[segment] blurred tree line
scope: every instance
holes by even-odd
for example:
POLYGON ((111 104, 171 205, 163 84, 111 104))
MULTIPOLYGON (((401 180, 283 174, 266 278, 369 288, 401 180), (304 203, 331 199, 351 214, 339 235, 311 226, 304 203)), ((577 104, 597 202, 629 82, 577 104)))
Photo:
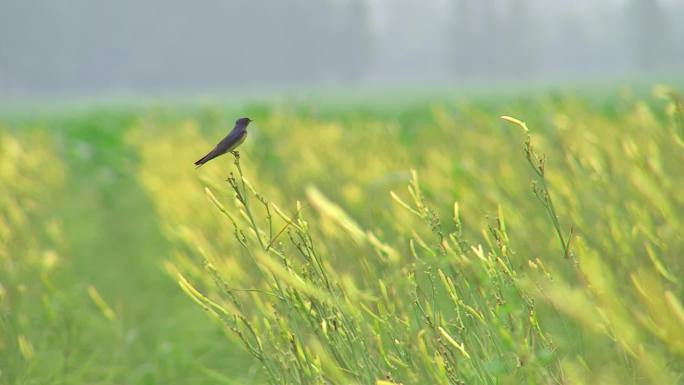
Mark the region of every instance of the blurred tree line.
POLYGON ((449 31, 453 38, 451 61, 454 74, 460 78, 476 79, 498 77, 525 76, 535 70, 537 46, 538 42, 528 1, 524 0, 499 1, 495 0, 455 0, 452 7, 453 19, 449 26, 449 31))
POLYGON ((1 0, 0 5, 0 94, 84 91, 214 90, 243 86, 270 88, 307 85, 385 82, 451 80, 483 81, 503 79, 516 80, 546 76, 550 78, 608 74, 639 74, 648 76, 665 72, 681 74, 684 62, 684 22, 684 2, 677 0, 625 0, 621 3, 580 1, 564 3, 539 0, 205 0, 194 1, 166 0, 99 2, 88 0, 56 2, 41 0, 1 0))
POLYGON ((362 0, 328 1, 294 0, 204 0, 193 2, 177 0, 153 1, 123 0, 113 1, 71 0, 67 2, 54 2, 41 0, 2 0, 0 4, 0 88, 5 83, 46 91, 77 87, 95 90, 101 88, 135 88, 152 89, 201 87, 208 88, 239 84, 251 84, 259 86, 299 84, 327 81, 345 82, 358 80, 368 64, 370 39, 366 10, 362 0))
POLYGON ((536 73, 565 69, 566 73, 614 73, 633 71, 647 76, 657 74, 662 71, 680 72, 684 64, 684 25, 678 22, 684 15, 684 3, 666 2, 655 0, 626 0, 620 9, 612 5, 606 7, 597 2, 582 13, 569 7, 554 15, 551 9, 560 7, 555 3, 545 5, 543 0, 453 0, 451 10, 453 17, 448 29, 453 39, 450 57, 454 73, 457 77, 471 79, 492 78, 524 78, 536 73))

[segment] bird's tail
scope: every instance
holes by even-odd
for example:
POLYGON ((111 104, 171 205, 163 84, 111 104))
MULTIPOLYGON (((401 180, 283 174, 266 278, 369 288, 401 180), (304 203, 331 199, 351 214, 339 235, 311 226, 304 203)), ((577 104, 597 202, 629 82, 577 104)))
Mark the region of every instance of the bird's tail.
POLYGON ((198 168, 202 166, 208 159, 206 158, 210 155, 208 154, 206 155, 195 162, 194 163, 195 167, 198 168))
POLYGON ((221 154, 215 147, 214 149, 198 160, 194 163, 197 169, 198 166, 199 167, 210 160, 220 155, 221 154))

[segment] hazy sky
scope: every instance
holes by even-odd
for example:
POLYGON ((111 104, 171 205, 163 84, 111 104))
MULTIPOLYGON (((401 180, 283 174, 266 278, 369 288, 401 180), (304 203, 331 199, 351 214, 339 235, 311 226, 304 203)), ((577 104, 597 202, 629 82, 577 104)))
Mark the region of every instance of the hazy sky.
POLYGON ((80 0, 57 2, 41 0, 0 0, 0 97, 43 95, 79 95, 129 93, 156 93, 229 92, 242 89, 278 90, 295 87, 348 86, 483 84, 494 81, 526 82, 617 77, 673 78, 684 74, 684 0, 584 0, 562 1, 538 0, 196 0, 122 0, 111 2, 80 0))

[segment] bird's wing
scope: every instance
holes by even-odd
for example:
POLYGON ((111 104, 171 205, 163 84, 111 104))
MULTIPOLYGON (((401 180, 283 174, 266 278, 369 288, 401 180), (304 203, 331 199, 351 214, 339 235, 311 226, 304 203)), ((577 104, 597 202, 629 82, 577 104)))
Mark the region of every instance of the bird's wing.
POLYGON ((228 147, 226 151, 231 151, 235 149, 238 146, 245 140, 247 135, 247 131, 245 130, 241 130, 243 131, 236 133, 237 134, 233 137, 232 137, 228 147))
POLYGON ((234 128, 228 135, 217 144, 216 148, 224 152, 227 152, 231 150, 244 139, 243 136, 247 133, 243 130, 241 130, 234 128))
POLYGON ((212 159, 213 159, 225 153, 234 149, 245 140, 247 132, 243 129, 239 129, 236 127, 224 138, 206 155, 194 163, 198 167, 212 159))

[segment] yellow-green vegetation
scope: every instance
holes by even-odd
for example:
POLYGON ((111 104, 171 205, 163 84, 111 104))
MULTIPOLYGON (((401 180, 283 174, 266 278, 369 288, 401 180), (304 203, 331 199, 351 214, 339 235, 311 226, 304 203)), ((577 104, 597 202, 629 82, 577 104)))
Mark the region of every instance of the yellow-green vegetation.
POLYGON ((651 96, 585 97, 558 94, 482 101, 460 101, 441 98, 397 104, 295 102, 254 103, 247 106, 120 109, 40 122, 13 120, 3 138, 8 143, 25 143, 32 134, 44 143, 21 172, 1 174, 3 192, 12 199, 2 201, 3 222, 12 224, 12 210, 34 219, 2 233, 3 336, 0 379, 11 383, 106 383, 437 384, 677 384, 684 373, 684 291, 682 287, 684 240, 684 105, 676 93, 659 86, 651 96), (51 326, 52 339, 42 335, 39 324, 20 321, 40 314, 45 300, 22 309, 27 286, 41 298, 62 298, 61 312, 82 324, 66 345, 59 324, 51 326), (237 159, 228 153, 197 170, 191 165, 244 114, 255 120, 237 159), (61 269, 59 281, 50 283, 54 269, 61 269))
POLYGON ((0 378, 14 378, 20 376, 20 367, 37 360, 39 366, 46 358, 46 349, 43 342, 49 332, 45 328, 46 324, 59 323, 53 309, 59 306, 59 295, 52 286, 52 277, 55 269, 59 268, 61 256, 58 251, 61 237, 59 224, 46 201, 51 193, 59 190, 63 182, 63 165, 54 152, 49 138, 43 134, 12 135, 0 131, 0 318, 2 325, 0 332, 0 378))
MULTIPOLYGON (((159 384, 212 383, 213 370, 230 372, 246 362, 233 356, 236 350, 222 341, 217 329, 208 327, 205 316, 196 310, 160 267, 169 247, 159 230, 154 210, 135 180, 135 154, 123 144, 124 134, 135 120, 135 113, 121 109, 116 111, 94 110, 76 114, 68 111, 50 116, 9 114, 0 123, 0 335, 0 384, 159 384)), ((250 378, 238 373, 235 378, 250 378)))
POLYGON ((229 329, 229 336, 262 364, 267 379, 273 384, 332 383, 474 384, 517 383, 677 383, 684 369, 684 322, 681 299, 684 187, 681 105, 674 93, 658 88, 662 101, 639 101, 627 96, 605 106, 570 97, 547 98, 495 107, 459 103, 439 103, 396 110, 305 111, 279 106, 255 113, 256 126, 234 165, 230 155, 198 171, 185 166, 209 145, 194 121, 181 122, 160 139, 152 121, 143 122, 129 139, 141 149, 140 179, 151 195, 176 251, 166 268, 177 277, 182 290, 229 329))

